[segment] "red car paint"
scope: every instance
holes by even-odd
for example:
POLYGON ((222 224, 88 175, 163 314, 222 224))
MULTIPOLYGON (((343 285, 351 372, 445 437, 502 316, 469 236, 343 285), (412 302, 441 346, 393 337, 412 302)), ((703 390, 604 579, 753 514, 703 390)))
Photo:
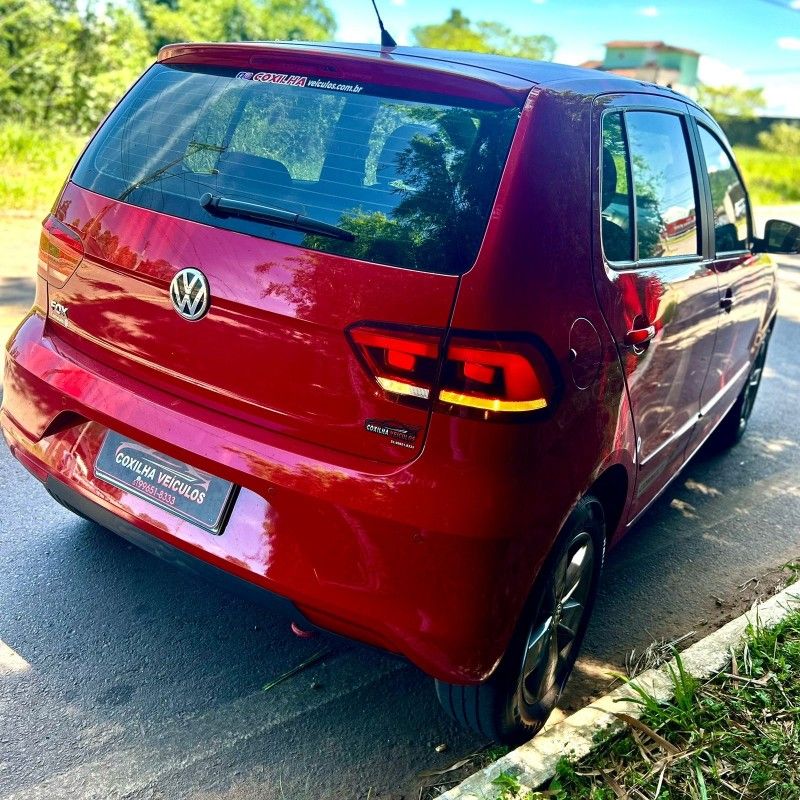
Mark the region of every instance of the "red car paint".
MULTIPOLYGON (((46 235, 65 247, 50 268, 69 270, 71 241, 78 234, 84 258, 62 286, 41 265, 35 305, 9 341, 0 424, 14 455, 41 481, 51 476, 149 534, 271 592, 287 597, 316 625, 402 654, 434 677, 456 684, 487 679, 505 650, 522 606, 562 524, 579 498, 592 490, 604 504, 612 544, 656 497, 724 415, 745 381, 747 367, 775 312, 775 274, 768 258, 749 256, 615 271, 602 260, 598 207, 601 115, 606 108, 638 106, 676 111, 718 130, 704 112, 670 92, 602 73, 493 57, 368 47, 242 44, 169 46, 160 53, 161 63, 207 64, 429 89, 476 100, 516 99, 523 109, 475 265, 460 276, 382 266, 225 230, 114 200, 68 183, 56 204, 46 235), (379 387, 351 335, 359 326, 430 338, 439 361, 451 340, 505 351, 529 342, 548 403, 543 411, 510 418, 431 401, 402 402, 379 387), (149 502, 95 478, 93 464, 108 429, 241 487, 222 535, 215 536, 149 502), (169 281, 186 266, 206 274, 214 299, 207 317, 189 324, 169 306, 169 281), (391 421, 417 433, 402 446, 369 430, 367 420, 391 421), (644 355, 617 345, 641 324, 656 331, 644 355), (719 311, 720 293, 736 284, 742 300, 732 316, 719 311)), ((488 373, 479 358, 471 369, 476 379, 488 373)), ((401 349, 393 358, 400 365, 411 363, 401 349)))

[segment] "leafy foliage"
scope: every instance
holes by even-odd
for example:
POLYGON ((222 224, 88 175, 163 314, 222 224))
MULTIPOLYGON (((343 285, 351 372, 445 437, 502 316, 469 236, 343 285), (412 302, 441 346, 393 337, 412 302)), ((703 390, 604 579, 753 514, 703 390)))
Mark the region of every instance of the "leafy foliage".
POLYGON ((522 35, 514 33, 510 28, 498 22, 480 21, 474 23, 458 9, 453 9, 448 19, 441 23, 419 26, 412 29, 412 36, 415 43, 423 47, 494 54, 541 60, 552 60, 555 50, 556 44, 552 37, 545 35, 522 35))
POLYGON ((800 202, 800 156, 779 152, 768 152, 760 148, 736 148, 736 155, 752 200, 756 204, 772 205, 785 203, 800 202))
POLYGON ((774 124, 769 131, 764 131, 758 134, 758 141, 762 148, 771 152, 794 156, 800 156, 800 125, 795 125, 785 122, 774 124))
POLYGON ((74 0, 0 0, 0 118, 28 122, 38 126, 61 126, 83 132, 91 130, 153 58, 162 44, 174 41, 211 40, 330 39, 336 29, 333 14, 323 0, 142 0, 134 7, 122 0, 114 0, 103 7, 79 4, 74 0))
POLYGON ((492 780, 492 785, 496 787, 499 791, 498 800, 530 800, 533 796, 531 792, 527 791, 522 795, 523 788, 517 776, 509 772, 504 771, 492 780))
POLYGON ((169 0, 139 0, 138 7, 149 37, 151 51, 155 52, 165 44, 178 41, 235 41, 258 40, 322 40, 331 38, 335 30, 335 18, 323 0, 169 0))
POLYGON ((745 88, 733 85, 721 86, 712 86, 702 84, 698 85, 698 102, 723 124, 725 118, 735 117, 741 119, 754 119, 766 104, 763 87, 745 88))
POLYGON ((141 22, 132 12, 121 6, 111 6, 101 15, 90 10, 83 14, 73 7, 65 9, 48 0, 0 0, 0 118, 31 121, 35 124, 59 124, 82 130, 94 128, 111 105, 147 63, 149 56, 147 41, 141 22))

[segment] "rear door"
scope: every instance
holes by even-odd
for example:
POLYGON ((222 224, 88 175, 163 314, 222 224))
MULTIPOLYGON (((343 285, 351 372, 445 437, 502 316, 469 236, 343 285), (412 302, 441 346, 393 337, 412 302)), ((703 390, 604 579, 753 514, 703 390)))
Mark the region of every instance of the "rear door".
MULTIPOLYGON (((447 327, 460 274, 471 266, 477 255, 518 118, 518 99, 484 82, 450 77, 445 95, 433 71, 413 70, 415 81, 399 65, 370 66, 338 60, 335 69, 316 56, 259 55, 262 72, 247 68, 252 57, 222 50, 224 64, 157 63, 112 114, 82 158, 55 213, 82 237, 86 257, 75 274, 51 298, 70 310, 67 325, 50 320, 51 331, 78 352, 116 369, 128 379, 167 388, 172 394, 245 423, 348 453, 399 464, 413 458, 422 448, 429 411, 425 403, 403 402, 380 386, 357 354, 348 331, 358 321, 442 332, 447 327), (169 285, 186 268, 203 274, 210 302, 206 313, 192 321, 179 314, 169 285), (386 75, 386 84, 365 82, 369 75, 386 75)), ((414 370, 415 354, 384 351, 377 355, 394 359, 394 368, 414 370)), ((201 285, 179 280, 179 294, 201 285)))
POLYGON ((637 439, 638 474, 631 519, 649 503, 682 465, 685 449, 697 420, 702 389, 714 350, 718 302, 717 276, 705 254, 706 246, 699 221, 698 168, 692 151, 684 104, 669 99, 651 97, 645 106, 640 98, 603 98, 603 111, 598 110, 601 168, 600 208, 603 261, 598 285, 600 302, 619 351, 626 376, 637 439))

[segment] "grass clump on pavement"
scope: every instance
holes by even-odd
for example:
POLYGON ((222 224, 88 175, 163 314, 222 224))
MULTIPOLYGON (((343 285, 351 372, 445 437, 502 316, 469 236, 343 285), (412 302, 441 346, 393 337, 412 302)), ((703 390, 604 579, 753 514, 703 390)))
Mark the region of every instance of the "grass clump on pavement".
MULTIPOLYGON (((727 669, 703 683, 686 673, 679 658, 672 672, 674 698, 667 703, 660 703, 641 690, 638 700, 644 711, 640 721, 624 718, 628 725, 626 734, 612 736, 577 766, 561 761, 557 776, 545 791, 521 795, 528 800, 555 798, 559 800, 615 800, 622 798, 657 800, 741 800, 745 798, 772 800, 796 800, 800 795, 800 613, 793 614, 772 629, 750 628, 745 645, 733 657, 727 669)), ((519 797, 509 785, 500 787, 504 797, 519 797)))
POLYGON ((483 748, 458 760, 449 766, 442 769, 433 769, 424 771, 418 776, 422 781, 416 796, 419 800, 434 800, 442 793, 459 783, 468 775, 490 765, 509 752, 508 746, 495 744, 483 748))

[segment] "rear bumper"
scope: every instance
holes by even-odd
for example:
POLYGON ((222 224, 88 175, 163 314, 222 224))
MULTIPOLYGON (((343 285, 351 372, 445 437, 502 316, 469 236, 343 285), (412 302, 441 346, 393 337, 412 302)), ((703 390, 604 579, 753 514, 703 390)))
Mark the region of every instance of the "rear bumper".
POLYGON ((307 627, 313 627, 292 602, 271 592, 260 589, 253 583, 238 577, 229 571, 216 567, 204 560, 191 555, 159 538, 150 535, 97 503, 73 490, 56 478, 50 476, 45 479, 45 488, 58 503, 74 513, 103 527, 153 555, 224 589, 277 612, 307 627))
MULTIPOLYGON (((403 655, 434 677, 467 684, 485 679, 502 656, 528 588, 535 559, 521 574, 512 531, 519 531, 513 503, 498 483, 488 487, 481 482, 496 468, 498 456, 454 456, 447 462, 430 454, 432 430, 422 456, 402 468, 366 461, 279 436, 231 417, 226 417, 135 382, 66 348, 60 340, 49 336, 44 318, 32 313, 9 342, 0 424, 13 453, 62 502, 157 554, 201 564, 230 576, 247 592, 275 594, 314 625, 403 655), (222 536, 212 535, 144 500, 115 488, 94 475, 94 460, 108 428, 242 487, 222 536)), ((451 430, 433 447, 447 448, 451 430)))

